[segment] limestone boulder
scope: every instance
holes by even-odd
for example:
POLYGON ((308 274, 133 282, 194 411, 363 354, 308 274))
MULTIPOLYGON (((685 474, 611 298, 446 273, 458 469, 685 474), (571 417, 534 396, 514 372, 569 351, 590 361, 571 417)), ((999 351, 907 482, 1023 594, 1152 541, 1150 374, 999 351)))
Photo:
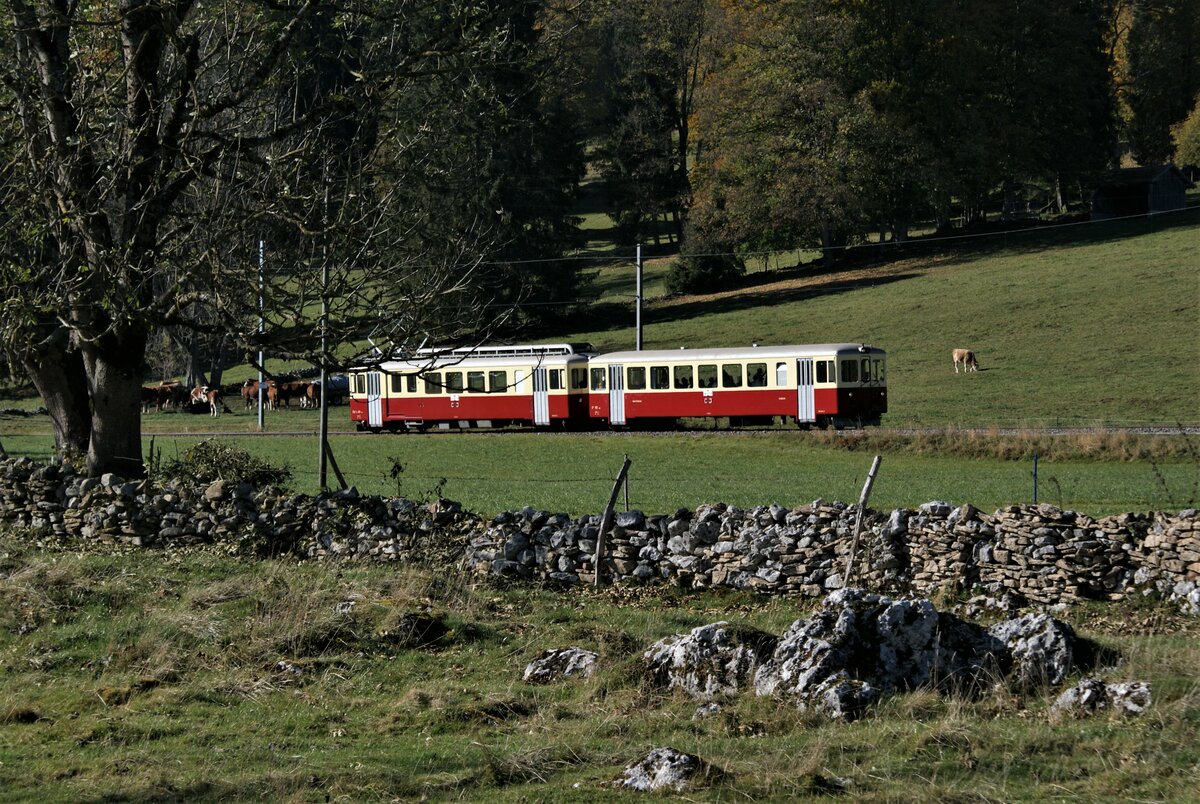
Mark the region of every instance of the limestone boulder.
POLYGON ((725 774, 722 770, 706 762, 697 756, 666 747, 654 749, 639 761, 625 768, 621 777, 614 782, 614 786, 648 792, 660 790, 678 792, 705 786, 719 780, 725 774))
POLYGON ((1051 707, 1051 716, 1064 717, 1086 717, 1102 712, 1109 712, 1124 715, 1139 715, 1148 710, 1152 702, 1152 693, 1150 685, 1144 682, 1134 682, 1110 684, 1093 677, 1086 677, 1078 684, 1062 693, 1051 707))
POLYGON ((1044 613, 1036 613, 1000 622, 988 629, 990 634, 1004 643, 1012 657, 1012 668, 1009 674, 1010 681, 1016 686, 1026 688, 1060 684, 1070 672, 1073 666, 1076 637, 1072 627, 1044 613))
POLYGON ((760 664, 774 652, 778 639, 773 635, 747 627, 739 627, 723 621, 696 628, 686 634, 679 634, 656 642, 643 655, 647 676, 659 687, 681 689, 691 697, 704 700, 733 695, 750 686, 760 664))
POLYGON ((594 673, 598 662, 598 654, 578 647, 546 650, 528 664, 524 670, 523 681, 533 684, 546 684, 570 677, 589 677, 594 673))

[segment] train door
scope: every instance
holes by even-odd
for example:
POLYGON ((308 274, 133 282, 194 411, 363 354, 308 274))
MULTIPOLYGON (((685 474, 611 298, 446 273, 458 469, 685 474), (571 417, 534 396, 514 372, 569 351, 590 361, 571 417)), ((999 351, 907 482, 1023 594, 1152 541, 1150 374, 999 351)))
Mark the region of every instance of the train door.
POLYGON ((383 407, 381 390, 382 386, 382 374, 377 371, 367 372, 367 390, 368 426, 372 428, 381 428, 383 424, 383 407))
POLYGON ((797 409, 796 420, 798 424, 811 423, 816 422, 815 409, 814 364, 813 359, 797 359, 797 409))
POLYGON ((624 365, 609 365, 609 391, 610 403, 609 418, 610 424, 619 425, 624 425, 626 421, 624 393, 624 365))
POLYGON ((550 424, 548 382, 548 369, 539 367, 533 370, 533 424, 542 426, 550 424))

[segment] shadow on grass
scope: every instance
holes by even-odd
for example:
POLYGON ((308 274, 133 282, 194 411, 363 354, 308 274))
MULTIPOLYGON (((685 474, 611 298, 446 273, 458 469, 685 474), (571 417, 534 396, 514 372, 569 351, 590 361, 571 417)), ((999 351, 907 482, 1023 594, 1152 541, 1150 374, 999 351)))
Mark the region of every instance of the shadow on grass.
MULTIPOLYGON (((712 299, 705 299, 643 310, 644 323, 653 324, 696 319, 707 315, 773 307, 792 303, 829 297, 861 289, 883 286, 917 276, 915 273, 898 273, 891 276, 858 278, 851 280, 830 276, 827 282, 795 288, 752 292, 712 299)), ((590 306, 568 322, 560 333, 575 332, 582 330, 605 331, 625 329, 630 326, 631 305, 627 303, 601 302, 590 306)), ((756 274, 751 286, 777 283, 782 278, 777 274, 756 274)))

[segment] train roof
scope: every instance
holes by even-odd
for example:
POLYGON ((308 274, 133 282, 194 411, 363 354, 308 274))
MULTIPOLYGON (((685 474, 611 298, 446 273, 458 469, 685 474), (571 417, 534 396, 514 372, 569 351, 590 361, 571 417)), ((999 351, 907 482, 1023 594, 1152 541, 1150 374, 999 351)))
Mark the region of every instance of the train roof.
POLYGON ((832 343, 824 344, 702 348, 698 349, 686 348, 671 350, 650 350, 615 352, 592 356, 592 362, 610 362, 683 361, 766 358, 815 357, 850 353, 883 355, 884 350, 869 345, 857 343, 832 343))
POLYGON ((552 344, 524 344, 510 345, 436 348, 423 347, 411 352, 397 350, 387 357, 364 355, 358 361, 358 370, 364 370, 371 366, 390 367, 401 367, 440 368, 468 362, 473 365, 483 362, 495 365, 504 365, 536 363, 566 363, 573 357, 583 358, 592 355, 592 345, 585 343, 556 343, 552 344))

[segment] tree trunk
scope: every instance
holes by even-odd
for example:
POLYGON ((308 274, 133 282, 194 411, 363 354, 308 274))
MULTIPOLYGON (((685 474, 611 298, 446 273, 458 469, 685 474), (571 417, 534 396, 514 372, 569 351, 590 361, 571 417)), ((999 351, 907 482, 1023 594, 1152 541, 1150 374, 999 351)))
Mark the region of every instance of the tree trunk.
POLYGON ((828 222, 821 223, 821 239, 823 255, 823 263, 826 269, 833 269, 835 262, 835 258, 833 244, 833 233, 832 228, 828 222))
POLYGON ((84 455, 88 449, 91 427, 87 380, 81 353, 70 347, 67 333, 63 330, 47 345, 37 351, 24 354, 22 362, 51 418, 55 441, 55 452, 58 457, 75 458, 84 455))
POLYGON ((141 382, 144 368, 146 333, 139 330, 104 336, 101 344, 86 344, 83 349, 84 362, 92 394, 92 427, 87 459, 87 472, 91 477, 110 472, 126 478, 140 477, 145 474, 141 451, 140 417, 141 413, 141 382))

